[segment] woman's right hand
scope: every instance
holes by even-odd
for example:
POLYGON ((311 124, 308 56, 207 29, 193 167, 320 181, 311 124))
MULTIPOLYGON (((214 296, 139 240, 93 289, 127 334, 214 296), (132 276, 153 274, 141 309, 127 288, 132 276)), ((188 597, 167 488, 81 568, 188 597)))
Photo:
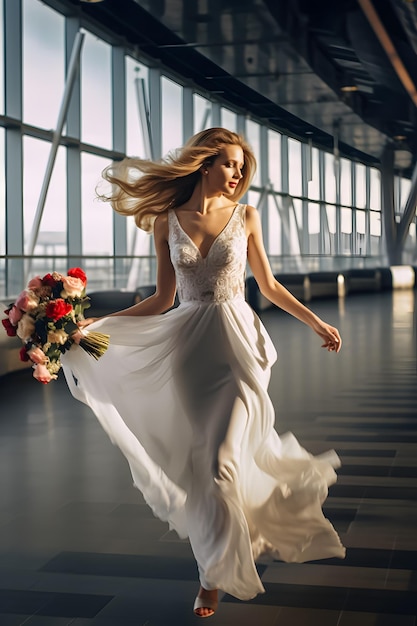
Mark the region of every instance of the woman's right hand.
POLYGON ((97 321, 102 318, 96 317, 91 317, 79 321, 77 322, 77 326, 81 329, 83 329, 90 325, 91 324, 97 321))

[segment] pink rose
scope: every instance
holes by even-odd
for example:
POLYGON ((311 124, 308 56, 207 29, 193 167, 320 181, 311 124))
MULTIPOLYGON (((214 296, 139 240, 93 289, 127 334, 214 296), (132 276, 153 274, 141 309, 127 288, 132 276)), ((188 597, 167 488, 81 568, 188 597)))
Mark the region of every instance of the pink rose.
POLYGON ((36 364, 44 364, 46 360, 46 356, 42 350, 38 347, 37 346, 33 346, 27 353, 31 361, 36 364))
POLYGON ((15 302, 15 306, 25 312, 31 311, 38 307, 39 301, 38 297, 31 291, 25 290, 20 293, 15 302))
POLYGON ((34 291, 41 288, 42 286, 42 280, 40 276, 36 276, 29 281, 28 285, 28 289, 34 291))
POLYGON ((69 276, 63 276, 62 278, 63 288, 67 297, 79 297, 81 296, 85 286, 83 282, 80 278, 69 276))
POLYGON ((35 379, 44 384, 48 383, 54 378, 50 373, 45 365, 41 364, 37 364, 34 368, 33 375, 35 379))
POLYGON ((26 313, 22 317, 18 323, 17 329, 16 333, 23 342, 27 342, 31 339, 35 329, 35 323, 32 317, 26 313))
POLYGON ((19 308, 14 305, 13 305, 8 314, 10 322, 15 326, 17 326, 18 322, 19 322, 23 315, 23 313, 19 308))

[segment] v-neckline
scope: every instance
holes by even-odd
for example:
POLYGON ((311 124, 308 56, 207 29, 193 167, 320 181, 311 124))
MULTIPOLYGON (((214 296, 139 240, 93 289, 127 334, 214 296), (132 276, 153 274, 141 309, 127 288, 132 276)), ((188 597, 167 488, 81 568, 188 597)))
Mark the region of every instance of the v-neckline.
POLYGON ((213 240, 205 256, 203 256, 199 248, 190 236, 184 229, 180 222, 175 210, 173 210, 177 223, 179 227, 182 232, 193 246, 198 253, 201 259, 204 261, 208 258, 213 247, 222 234, 225 232, 232 221, 238 208, 239 204, 236 204, 228 220, 224 226, 213 240))

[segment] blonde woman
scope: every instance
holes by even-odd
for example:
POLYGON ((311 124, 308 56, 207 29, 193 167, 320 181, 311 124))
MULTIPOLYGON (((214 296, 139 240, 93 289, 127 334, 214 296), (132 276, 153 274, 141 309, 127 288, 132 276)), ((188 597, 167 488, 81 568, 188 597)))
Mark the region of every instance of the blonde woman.
POLYGON ((118 445, 129 462, 134 481, 157 516, 190 542, 197 563, 201 585, 193 609, 198 617, 212 616, 218 605, 218 589, 245 601, 265 591, 254 564, 258 556, 267 552, 289 563, 344 555, 344 549, 331 523, 324 518, 321 508, 339 460, 333 451, 316 459, 306 452, 291 433, 280 438, 274 428, 274 411, 266 389, 276 352, 261 322, 244 300, 244 279, 247 260, 264 297, 311 327, 328 351, 339 352, 342 343, 338 330, 315 315, 274 279, 265 253, 257 209, 238 202, 248 188, 256 166, 254 155, 243 137, 225 129, 214 128, 197 133, 179 152, 158 163, 130 158, 105 170, 104 177, 112 183, 113 195, 107 198, 118 213, 134 216, 138 227, 153 232, 158 265, 156 292, 136 305, 100 320, 89 319, 81 324, 111 334, 111 347, 97 363, 76 348, 64 356, 67 379, 73 395, 91 407, 114 443, 118 445), (172 306, 177 292, 181 305, 159 316, 172 306))

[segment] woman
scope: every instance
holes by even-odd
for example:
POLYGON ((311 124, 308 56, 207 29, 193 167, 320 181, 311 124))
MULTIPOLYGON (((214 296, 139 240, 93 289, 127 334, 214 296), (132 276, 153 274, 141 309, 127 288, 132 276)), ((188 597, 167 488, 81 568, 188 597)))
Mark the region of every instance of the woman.
POLYGON ((135 483, 157 516, 169 523, 181 537, 189 537, 198 566, 201 586, 193 610, 200 618, 212 615, 217 607, 217 588, 244 600, 264 591, 254 563, 259 554, 270 553, 285 561, 303 561, 344 555, 344 550, 332 525, 324 518, 321 508, 339 460, 334 452, 313 459, 290 434, 280 439, 274 429, 274 411, 267 392, 271 366, 276 358, 275 350, 260 320, 244 300, 244 274, 247 260, 264 297, 313 328, 329 351, 340 352, 340 333, 304 306, 273 278, 264 248, 257 209, 237 202, 248 189, 256 165, 252 151, 242 137, 225 129, 213 128, 196 134, 180 152, 159 163, 128 159, 105 170, 104 177, 112 183, 113 194, 108 199, 115 210, 125 215, 134 215, 138 227, 153 231, 158 264, 156 293, 134 306, 97 321, 90 319, 80 323, 85 328, 91 324, 112 336, 109 350, 96 364, 76 348, 64 355, 68 383, 74 395, 92 408, 115 444, 121 448, 129 463, 135 483), (181 305, 159 316, 171 307, 177 291, 181 305))

